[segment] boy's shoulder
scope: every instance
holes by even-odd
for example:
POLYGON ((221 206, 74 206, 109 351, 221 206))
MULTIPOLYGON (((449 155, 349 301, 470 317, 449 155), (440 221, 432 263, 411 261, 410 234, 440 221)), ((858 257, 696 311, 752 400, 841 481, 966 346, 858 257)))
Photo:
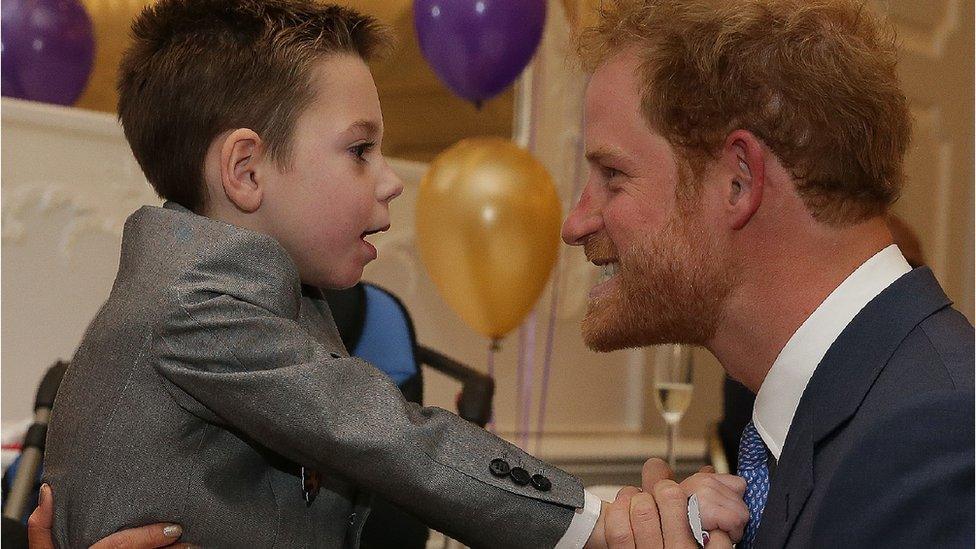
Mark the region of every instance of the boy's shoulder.
POLYGON ((129 280, 144 288, 148 286, 167 287, 182 299, 194 299, 193 294, 225 294, 251 302, 262 303, 273 310, 297 300, 301 293, 297 268, 283 247, 272 237, 197 214, 175 203, 167 202, 163 207, 143 206, 128 218, 124 226, 119 271, 117 282, 129 280))

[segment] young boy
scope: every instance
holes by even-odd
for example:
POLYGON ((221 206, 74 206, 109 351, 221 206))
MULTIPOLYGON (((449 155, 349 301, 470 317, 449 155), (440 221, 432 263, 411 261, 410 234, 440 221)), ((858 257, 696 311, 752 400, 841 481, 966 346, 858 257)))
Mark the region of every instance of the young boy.
POLYGON ((54 535, 58 546, 86 546, 119 529, 162 520, 181 524, 185 541, 210 547, 356 547, 372 490, 452 536, 483 547, 551 547, 565 536, 578 547, 589 535, 599 511, 583 513, 584 493, 580 481, 440 409, 411 406, 379 370, 347 355, 317 288, 353 286, 377 252, 366 237, 389 228, 389 203, 403 188, 380 153, 383 125, 375 87, 365 61, 385 40, 377 22, 346 9, 300 0, 162 0, 146 10, 133 25, 134 44, 121 65, 119 116, 132 149, 149 181, 167 204, 139 209, 125 224, 119 271, 109 299, 92 322, 62 384, 49 431, 44 477, 56 493, 54 535))

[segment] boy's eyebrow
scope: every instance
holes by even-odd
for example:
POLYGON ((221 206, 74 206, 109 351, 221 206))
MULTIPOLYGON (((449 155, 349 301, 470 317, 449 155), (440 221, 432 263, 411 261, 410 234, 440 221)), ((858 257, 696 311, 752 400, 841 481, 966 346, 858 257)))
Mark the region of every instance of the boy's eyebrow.
POLYGON ((351 132, 355 130, 359 130, 371 135, 377 135, 380 131, 380 126, 376 121, 365 119, 360 119, 350 125, 346 131, 351 132))

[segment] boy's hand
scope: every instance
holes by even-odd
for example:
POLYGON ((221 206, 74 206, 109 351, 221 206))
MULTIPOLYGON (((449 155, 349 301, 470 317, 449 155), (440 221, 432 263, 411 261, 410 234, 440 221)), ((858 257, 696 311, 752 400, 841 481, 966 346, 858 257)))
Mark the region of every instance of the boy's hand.
MULTIPOLYGON (((117 532, 97 542, 91 549, 109 549, 122 547, 134 549, 153 549, 162 547, 183 548, 191 548, 189 544, 174 544, 182 534, 182 530, 179 525, 164 523, 159 523, 117 532)), ((49 485, 43 484, 40 491, 38 507, 32 513, 28 521, 28 536, 30 549, 54 549, 51 531, 53 524, 53 494, 49 485)))
POLYGON ((681 482, 679 486, 686 498, 696 493, 699 505, 702 527, 712 537, 716 531, 725 532, 734 543, 740 541, 749 518, 749 512, 743 498, 746 487, 745 480, 735 475, 727 474, 716 474, 711 466, 705 466, 697 473, 681 482))

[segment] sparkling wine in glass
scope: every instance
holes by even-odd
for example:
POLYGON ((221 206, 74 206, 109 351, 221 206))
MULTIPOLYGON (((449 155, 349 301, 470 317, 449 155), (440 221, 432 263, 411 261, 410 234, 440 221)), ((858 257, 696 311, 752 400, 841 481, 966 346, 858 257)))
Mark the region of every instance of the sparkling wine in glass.
POLYGON ((654 359, 654 396, 657 407, 668 427, 668 440, 667 453, 668 463, 672 471, 676 472, 676 454, 677 426, 691 402, 693 390, 692 377, 693 367, 692 348, 684 345, 664 345, 656 347, 654 359))

